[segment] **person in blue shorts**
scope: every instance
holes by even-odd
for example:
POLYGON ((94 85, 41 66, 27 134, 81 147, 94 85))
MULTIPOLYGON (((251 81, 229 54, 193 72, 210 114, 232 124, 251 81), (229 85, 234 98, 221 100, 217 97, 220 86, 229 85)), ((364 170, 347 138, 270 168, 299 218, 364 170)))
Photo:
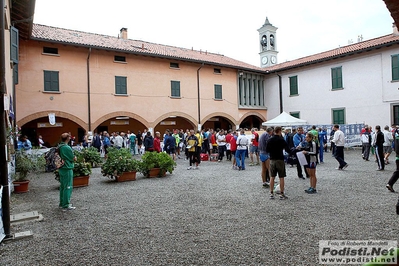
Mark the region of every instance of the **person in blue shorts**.
POLYGON ((270 180, 270 174, 269 170, 270 166, 270 156, 266 148, 267 143, 273 133, 273 129, 271 128, 267 128, 266 132, 265 132, 261 135, 259 139, 258 148, 260 155, 261 166, 262 166, 261 172, 262 182, 263 182, 263 186, 267 187, 271 184, 269 184, 270 180))

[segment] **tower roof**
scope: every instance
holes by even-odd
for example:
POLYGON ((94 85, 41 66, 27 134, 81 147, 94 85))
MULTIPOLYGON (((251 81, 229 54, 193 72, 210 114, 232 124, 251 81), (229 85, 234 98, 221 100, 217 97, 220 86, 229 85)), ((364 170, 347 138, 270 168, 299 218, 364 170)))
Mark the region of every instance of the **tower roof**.
POLYGON ((272 25, 269 21, 268 17, 266 17, 265 21, 261 28, 257 30, 259 31, 263 31, 267 29, 269 29, 274 30, 274 31, 278 29, 278 28, 272 25))
POLYGON ((268 17, 266 17, 265 24, 264 22, 263 26, 269 25, 273 25, 269 22, 268 17))

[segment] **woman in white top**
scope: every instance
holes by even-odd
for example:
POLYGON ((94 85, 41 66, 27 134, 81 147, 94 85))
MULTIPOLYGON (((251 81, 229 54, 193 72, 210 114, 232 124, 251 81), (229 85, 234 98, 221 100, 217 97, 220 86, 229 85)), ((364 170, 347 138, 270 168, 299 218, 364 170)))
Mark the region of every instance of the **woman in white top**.
POLYGON ((249 142, 248 138, 246 137, 244 129, 240 129, 240 134, 237 139, 236 144, 237 142, 236 161, 238 169, 239 170, 245 170, 245 153, 246 153, 249 142))

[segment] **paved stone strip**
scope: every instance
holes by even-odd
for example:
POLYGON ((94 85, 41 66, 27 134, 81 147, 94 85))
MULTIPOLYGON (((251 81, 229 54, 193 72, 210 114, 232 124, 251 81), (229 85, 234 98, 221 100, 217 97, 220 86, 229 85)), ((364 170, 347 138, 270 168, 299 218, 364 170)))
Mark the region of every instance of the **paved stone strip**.
POLYGON ((335 170, 338 164, 330 153, 325 154, 325 162, 317 167, 317 194, 308 194, 303 191, 309 187, 309 179, 298 179, 295 168, 287 166, 286 193, 288 200, 269 200, 269 190, 263 187, 260 175, 260 166, 249 166, 249 159, 245 171, 233 170, 231 162, 202 162, 198 170, 187 170, 189 162, 179 158, 177 170, 163 178, 145 178, 139 173, 136 181, 117 183, 102 176, 99 168, 94 169, 89 186, 73 189, 72 200, 76 210, 64 212, 58 208, 58 183, 51 173, 43 173, 40 178, 31 180, 29 193, 11 196, 12 214, 35 211, 43 215, 44 219, 40 222, 32 222, 12 225, 12 232, 32 231, 33 237, 18 241, 10 241, 0 246, 0 265, 318 265, 319 240, 345 239, 350 240, 396 240, 399 234, 398 219, 394 209, 399 194, 389 192, 385 186, 395 167, 391 162, 384 171, 378 172, 374 160, 363 161, 359 150, 345 151, 345 159, 350 166, 344 170, 335 170))

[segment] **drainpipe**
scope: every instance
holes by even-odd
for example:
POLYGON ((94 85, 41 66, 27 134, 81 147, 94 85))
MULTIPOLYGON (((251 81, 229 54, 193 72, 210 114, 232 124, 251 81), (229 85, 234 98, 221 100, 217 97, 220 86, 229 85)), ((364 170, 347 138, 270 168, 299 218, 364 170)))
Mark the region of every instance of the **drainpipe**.
POLYGON ((198 68, 197 73, 197 89, 198 105, 198 130, 201 130, 201 123, 200 106, 200 85, 199 76, 199 72, 204 65, 204 63, 202 63, 202 65, 198 68))
POLYGON ((283 105, 282 90, 282 77, 278 74, 277 74, 279 78, 279 95, 280 109, 280 113, 284 112, 283 111, 283 105))
POLYGON ((4 8, 5 4, 4 0, 0 0, 0 66, 1 70, 0 77, 0 117, 2 118, 0 124, 0 183, 3 188, 2 199, 2 217, 5 235, 8 237, 10 236, 10 207, 9 194, 8 171, 8 167, 6 159, 6 127, 5 123, 4 96, 6 92, 5 81, 5 70, 6 66, 5 61, 5 27, 4 23, 5 19, 4 8))
POLYGON ((87 83, 88 101, 88 130, 91 131, 91 110, 90 87, 90 62, 91 48, 90 46, 87 60, 87 83))

